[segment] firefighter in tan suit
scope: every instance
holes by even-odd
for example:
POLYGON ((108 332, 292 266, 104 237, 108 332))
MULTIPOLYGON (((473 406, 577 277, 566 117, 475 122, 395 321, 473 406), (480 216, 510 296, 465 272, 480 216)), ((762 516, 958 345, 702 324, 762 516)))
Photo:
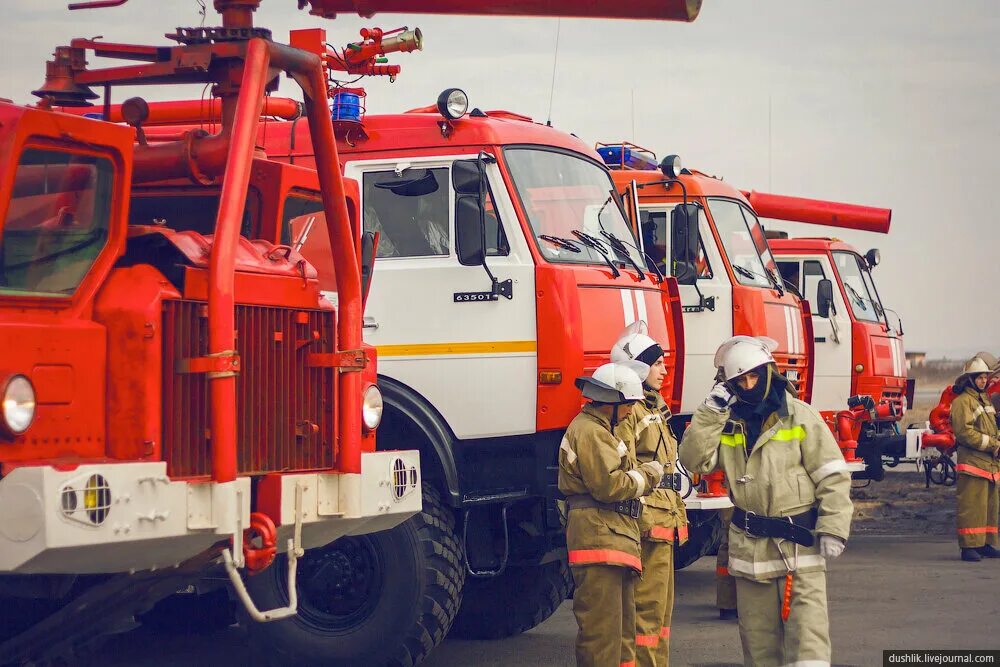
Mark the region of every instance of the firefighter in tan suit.
POLYGON ((593 377, 577 379, 576 384, 590 401, 570 424, 560 446, 558 487, 566 497, 568 512, 566 532, 569 559, 576 586, 572 605, 578 626, 576 656, 579 667, 616 667, 634 664, 635 608, 633 593, 635 578, 642 570, 638 520, 644 507, 638 499, 657 487, 663 475, 663 466, 655 461, 638 464, 630 447, 613 433, 615 428, 644 397, 638 372, 647 373, 643 364, 607 364, 595 370, 593 377))
POLYGON ((739 625, 746 666, 829 665, 831 658, 825 572, 826 560, 839 556, 846 546, 852 514, 849 472, 836 442, 818 412, 789 394, 787 380, 778 372, 770 352, 777 346, 774 340, 737 336, 725 342, 716 354, 716 365, 724 368, 726 381, 717 385, 695 413, 680 446, 680 460, 690 471, 704 473, 723 468, 735 508, 729 531, 729 572, 736 578, 739 625))
POLYGON ((612 362, 639 361, 650 369, 643 381, 644 400, 636 405, 628 417, 619 426, 615 433, 628 444, 633 442, 637 459, 641 463, 656 461, 664 468, 666 474, 658 487, 643 499, 644 507, 639 521, 643 574, 635 586, 635 638, 636 664, 640 667, 665 666, 669 664, 669 639, 674 596, 674 544, 680 544, 687 540, 687 521, 684 503, 677 492, 681 486, 681 479, 675 468, 677 443, 668 423, 670 412, 660 393, 666 373, 661 346, 646 334, 645 324, 640 321, 628 328, 610 352, 612 362))
POLYGON ((958 446, 957 515, 958 537, 962 560, 976 562, 983 557, 998 558, 998 514, 1000 475, 1000 445, 995 408, 985 391, 991 373, 988 363, 978 355, 965 364, 963 372, 954 385, 956 396, 951 405, 951 422, 958 446))

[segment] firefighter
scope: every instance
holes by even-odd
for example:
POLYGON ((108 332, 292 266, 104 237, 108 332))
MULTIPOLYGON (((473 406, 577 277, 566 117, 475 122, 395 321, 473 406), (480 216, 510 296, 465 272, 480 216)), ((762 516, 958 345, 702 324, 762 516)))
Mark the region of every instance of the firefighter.
POLYGON ((642 571, 638 520, 642 511, 641 497, 657 487, 663 475, 663 467, 657 460, 638 464, 632 451, 613 431, 643 397, 641 381, 637 372, 646 373, 641 363, 604 364, 590 377, 577 378, 576 385, 589 401, 569 426, 559 448, 559 490, 565 495, 568 514, 566 533, 569 560, 576 586, 572 605, 578 626, 576 649, 577 664, 583 667, 614 667, 634 661, 635 609, 633 593, 635 576, 642 571))
POLYGON ((991 373, 988 363, 978 355, 965 364, 962 375, 956 380, 953 390, 957 395, 951 404, 951 419, 958 446, 957 515, 958 538, 962 560, 976 562, 983 557, 1000 558, 998 543, 998 513, 1000 473, 1000 447, 995 408, 985 391, 991 373))
POLYGON ((819 413, 790 393, 787 380, 778 371, 771 353, 777 344, 772 339, 737 336, 726 341, 716 353, 715 364, 723 368, 725 381, 716 385, 695 413, 680 446, 680 460, 691 472, 708 473, 720 466, 724 470, 734 507, 729 533, 729 571, 736 579, 738 616, 745 665, 770 666, 794 664, 829 665, 831 657, 824 562, 840 555, 846 546, 852 513, 849 472, 838 446, 819 413))
POLYGON ((677 441, 669 426, 670 412, 660 393, 666 373, 663 348, 647 335, 645 323, 640 321, 627 328, 610 353, 612 362, 638 361, 650 368, 643 381, 644 400, 636 405, 615 432, 627 443, 634 443, 637 460, 641 463, 657 461, 667 473, 657 488, 643 499, 644 507, 639 521, 643 575, 635 585, 635 638, 636 664, 640 666, 668 665, 670 628, 674 597, 674 545, 687 541, 688 531, 684 503, 677 491, 681 489, 681 476, 675 472, 677 441))

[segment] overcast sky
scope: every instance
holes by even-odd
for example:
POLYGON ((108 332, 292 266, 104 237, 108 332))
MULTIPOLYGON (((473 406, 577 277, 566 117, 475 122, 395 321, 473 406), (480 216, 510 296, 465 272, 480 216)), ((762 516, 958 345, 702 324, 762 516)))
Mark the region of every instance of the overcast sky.
MULTIPOLYGON (((1000 226, 995 193, 1000 183, 1000 2, 928 0, 707 0, 695 24, 562 19, 554 90, 551 85, 557 20, 377 15, 372 21, 346 16, 327 22, 295 10, 295 0, 265 0, 256 20, 284 41, 291 28, 325 27, 332 43, 352 42, 363 25, 422 27, 425 51, 391 56, 404 70, 395 84, 379 81, 368 84, 368 112, 392 112, 433 103, 442 88, 461 86, 481 109, 506 108, 546 121, 551 91, 553 124, 590 142, 629 139, 663 154, 680 153, 686 165, 720 176, 741 188, 893 208, 892 230, 889 236, 832 231, 863 251, 879 246, 883 258, 875 276, 884 302, 903 316, 907 349, 956 356, 987 348, 1000 353, 1000 226), (769 98, 771 109, 770 161, 768 122, 769 98)), ((122 8, 69 13, 63 0, 0 0, 0 21, 5 26, 0 73, 0 95, 23 103, 43 80, 44 62, 56 44, 103 34, 108 41, 164 44, 163 33, 200 22, 196 0, 132 0, 122 8)), ((826 235, 822 227, 770 225, 812 235, 826 235)), ((142 91, 148 99, 163 99, 162 88, 142 91)), ((210 11, 206 25, 218 23, 210 11)))

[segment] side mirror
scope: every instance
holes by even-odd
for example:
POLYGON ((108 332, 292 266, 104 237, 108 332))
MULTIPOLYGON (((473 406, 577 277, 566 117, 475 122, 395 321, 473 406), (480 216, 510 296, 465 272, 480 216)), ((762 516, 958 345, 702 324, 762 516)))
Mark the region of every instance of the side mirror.
POLYGON ((482 174, 477 160, 459 160, 452 163, 452 181, 453 187, 458 195, 474 195, 478 197, 484 189, 482 174))
POLYGON ((829 318, 833 304, 833 286, 831 280, 824 278, 819 281, 817 285, 817 313, 818 317, 829 318))
POLYGON ((699 230, 698 223, 699 209, 696 204, 679 204, 672 209, 671 216, 671 258, 672 272, 680 285, 695 285, 697 280, 696 260, 699 246, 699 230))
POLYGON ((486 256, 485 252, 484 229, 482 224, 481 205, 477 196, 464 195, 457 198, 455 215, 456 223, 456 250, 459 261, 462 265, 469 266, 485 265, 486 256))
POLYGON ((374 264, 379 237, 379 233, 367 232, 362 235, 361 242, 361 275, 363 307, 367 300, 372 281, 374 264))

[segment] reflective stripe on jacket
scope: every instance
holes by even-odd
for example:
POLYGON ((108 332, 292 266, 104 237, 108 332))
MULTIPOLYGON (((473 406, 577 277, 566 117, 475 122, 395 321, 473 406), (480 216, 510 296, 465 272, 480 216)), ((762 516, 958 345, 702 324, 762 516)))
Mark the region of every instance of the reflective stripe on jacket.
MULTIPOLYGON (((560 445, 558 486, 563 495, 588 495, 603 504, 639 498, 658 482, 650 473, 638 470, 634 452, 624 441, 613 435, 610 423, 589 403, 570 424, 560 445)), ((641 572, 640 533, 636 519, 609 510, 591 507, 570 510, 566 530, 570 565, 580 566, 598 563, 629 567, 641 572)))
POLYGON ((994 482, 1000 481, 1000 463, 994 454, 1000 446, 996 417, 996 410, 986 394, 971 387, 966 387, 953 401, 951 407, 951 423, 959 446, 957 472, 964 474, 989 479, 994 482))
MULTIPOLYGON (((677 443, 668 423, 670 412, 658 391, 646 390, 644 401, 636 405, 629 416, 618 425, 615 432, 624 442, 633 444, 638 462, 659 461, 667 475, 676 472, 677 443)), ((667 489, 657 489, 643 499, 645 507, 639 521, 640 531, 645 538, 655 541, 682 542, 687 540, 687 518, 684 503, 677 492, 667 489)))
MULTIPOLYGON (((815 506, 819 509, 815 533, 848 539, 853 509, 850 494, 850 474, 839 448, 821 416, 807 404, 789 396, 787 400, 787 414, 772 413, 763 423, 761 434, 748 456, 745 426, 742 421, 730 418, 730 410, 717 411, 702 405, 696 411, 680 445, 680 461, 690 472, 707 473, 720 467, 724 470, 732 499, 736 506, 763 516, 780 517, 798 515, 815 506)), ((756 580, 765 580, 783 576, 790 568, 802 572, 825 570, 825 562, 818 550, 818 539, 812 547, 796 546, 789 542, 778 543, 776 539, 751 537, 739 526, 731 525, 729 529, 730 550, 729 571, 734 575, 756 580)))

